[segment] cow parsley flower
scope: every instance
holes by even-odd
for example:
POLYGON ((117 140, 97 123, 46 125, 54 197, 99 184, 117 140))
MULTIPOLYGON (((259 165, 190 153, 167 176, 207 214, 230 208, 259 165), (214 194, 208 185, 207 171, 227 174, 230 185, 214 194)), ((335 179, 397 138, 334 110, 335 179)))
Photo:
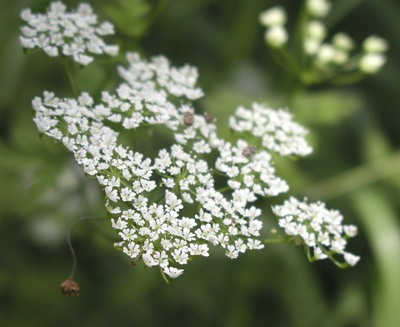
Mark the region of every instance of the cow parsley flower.
POLYGON ((276 6, 260 13, 259 18, 261 24, 267 27, 278 26, 284 25, 285 24, 287 19, 285 10, 280 6, 276 6))
POLYGON ((378 53, 369 53, 365 54, 360 58, 359 67, 361 71, 367 74, 374 74, 379 71, 386 61, 386 59, 385 55, 378 53))
POLYGON ((197 73, 193 67, 173 68, 164 57, 155 57, 146 62, 135 54, 128 54, 129 66, 118 70, 125 81, 117 88, 115 95, 103 91, 101 103, 96 104, 87 93, 82 93, 77 99, 57 98, 52 92, 45 92, 43 98, 37 97, 32 101, 36 114, 34 120, 41 132, 63 143, 74 155, 77 162, 87 174, 96 177, 105 192, 106 207, 112 218, 112 225, 122 240, 115 245, 134 260, 142 260, 149 267, 159 266, 165 274, 171 278, 178 277, 183 271, 182 267, 194 256, 209 256, 209 246, 220 246, 226 249, 227 257, 234 258, 248 249, 260 249, 264 246, 258 238, 263 224, 260 220, 261 210, 250 204, 259 196, 271 196, 288 190, 287 183, 275 176, 267 151, 257 151, 240 139, 236 147, 218 138, 215 126, 207 116, 196 114, 190 104, 179 99, 199 98, 203 94, 195 85, 197 73), (163 124, 174 132, 176 143, 167 149, 161 149, 156 158, 151 159, 118 143, 119 133, 109 127, 108 122, 117 123, 127 129, 136 128, 143 124, 163 124), (210 153, 213 148, 220 153, 219 169, 223 172, 241 170, 238 175, 232 175, 228 183, 232 189, 224 193, 216 189, 211 167, 200 156, 210 153), (191 216, 181 214, 185 208, 197 203, 199 210, 191 216), (159 202, 153 203, 148 199, 153 192, 165 194, 159 202), (163 176, 159 184, 157 176, 163 176), (240 174, 244 180, 237 179, 240 174))
POLYGON ((251 110, 247 109, 243 107, 239 107, 229 121, 230 126, 234 131, 241 132, 247 132, 256 137, 264 148, 278 153, 283 156, 296 155, 301 156, 305 156, 311 153, 312 149, 307 143, 305 139, 307 131, 304 127, 293 121, 292 116, 288 111, 280 109, 276 110, 271 109, 259 104, 254 103, 251 110))
POLYGON ((363 45, 364 51, 368 53, 382 53, 387 51, 389 47, 387 40, 375 35, 373 35, 368 37, 368 38, 364 40, 363 45))
POLYGON ((118 54, 118 45, 107 45, 101 37, 114 34, 114 27, 110 22, 104 22, 98 25, 97 18, 89 4, 85 3, 80 3, 75 11, 67 12, 65 4, 59 1, 51 2, 46 14, 33 14, 30 9, 24 9, 21 13, 21 17, 26 23, 21 29, 22 35, 20 41, 23 48, 30 49, 40 48, 48 55, 52 57, 60 55, 68 56, 72 56, 73 60, 82 65, 87 65, 92 61, 94 55, 98 55, 105 54, 114 56, 118 54))
POLYGON ((353 225, 343 225, 343 216, 336 210, 327 210, 323 202, 312 203, 302 202, 292 197, 281 205, 273 206, 273 211, 279 218, 279 226, 284 229, 285 233, 289 236, 298 238, 307 248, 312 250, 310 257, 311 261, 325 259, 329 257, 335 261, 333 255, 343 255, 345 262, 349 265, 353 266, 359 261, 360 257, 346 251, 347 239, 353 237, 357 234, 357 228, 353 225))
POLYGON ((306 7, 309 14, 313 16, 320 17, 326 17, 329 12, 331 8, 331 2, 328 0, 307 0, 306 7))
MULTIPOLYGON (((263 223, 260 218, 263 211, 254 204, 258 198, 278 195, 289 190, 288 184, 275 174, 271 151, 283 156, 305 156, 313 151, 304 138, 308 131, 296 122, 287 110, 275 110, 256 103, 249 109, 239 107, 229 121, 230 127, 241 136, 235 142, 228 142, 220 138, 212 115, 197 113, 192 103, 204 95, 197 85, 198 71, 192 66, 173 67, 163 55, 144 60, 136 53, 127 53, 127 66, 117 67, 122 81, 113 92, 102 91, 100 100, 97 104, 90 95, 84 92, 77 98, 59 98, 49 91, 31 101, 35 112, 34 120, 39 131, 63 144, 73 155, 86 174, 96 178, 105 195, 105 206, 111 219, 111 226, 121 239, 114 245, 134 261, 142 261, 147 267, 159 267, 165 277, 176 278, 184 272, 183 267, 196 256, 208 257, 212 245, 223 248, 227 257, 234 259, 248 250, 262 249, 264 245, 260 239, 263 223), (137 152, 119 142, 120 130, 131 130, 152 125, 164 126, 172 133, 172 145, 159 150, 155 158, 148 157, 146 152, 137 152), (216 182, 215 173, 223 175, 226 179, 216 182), (213 164, 206 160, 210 157, 216 158, 213 164)), ((112 34, 112 25, 106 22, 96 28, 97 18, 87 4, 81 4, 75 12, 69 13, 61 2, 54 2, 45 15, 34 15, 27 9, 21 14, 28 27, 23 27, 22 43, 29 48, 42 47, 49 55, 72 55, 76 61, 86 65, 91 59, 90 54, 108 53, 109 48, 96 36, 112 34), (57 42, 49 38, 59 33, 57 42)), ((291 199, 288 207, 297 207, 291 215, 286 213, 285 205, 274 209, 282 218, 280 224, 288 235, 301 237, 303 242, 314 249, 314 258, 322 259, 333 252, 343 254, 349 265, 355 264, 359 257, 344 251, 346 238, 356 235, 356 228, 352 225, 341 227, 341 216, 333 214, 320 203, 309 209, 291 199)))
POLYGON ((267 44, 274 48, 280 48, 286 44, 288 40, 288 35, 286 30, 283 26, 279 25, 280 26, 273 26, 266 30, 265 35, 265 40, 267 44))

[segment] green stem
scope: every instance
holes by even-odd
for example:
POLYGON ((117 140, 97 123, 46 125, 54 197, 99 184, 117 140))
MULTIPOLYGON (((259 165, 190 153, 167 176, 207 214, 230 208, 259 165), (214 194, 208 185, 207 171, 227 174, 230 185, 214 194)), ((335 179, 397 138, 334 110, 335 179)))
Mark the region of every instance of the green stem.
POLYGON ((303 70, 305 67, 305 55, 303 49, 304 35, 305 31, 305 27, 309 19, 306 8, 306 0, 300 6, 300 8, 296 23, 293 32, 293 37, 292 42, 295 56, 298 58, 298 62, 300 63, 300 66, 303 70))
POLYGON ((86 217, 78 219, 74 222, 69 230, 67 237, 67 242, 72 256, 73 262, 71 272, 68 278, 72 280, 74 276, 76 270, 77 264, 77 260, 75 251, 72 245, 71 238, 72 232, 76 225, 83 221, 92 220, 105 220, 108 218, 95 218, 86 217))
POLYGON ((310 187, 306 192, 310 198, 317 197, 322 200, 325 200, 341 196, 352 191, 359 189, 367 185, 400 173, 400 151, 397 151, 383 158, 367 163, 366 164, 352 169, 328 179, 322 181, 310 187))
POLYGON ((165 178, 169 178, 173 179, 173 177, 162 173, 157 170, 153 171, 158 175, 165 178))
POLYGON ((350 74, 348 74, 340 75, 332 80, 331 83, 334 85, 346 85, 358 83, 360 81, 365 78, 366 74, 362 72, 358 71, 355 72, 350 74))
POLYGON ((293 55, 287 48, 283 47, 281 48, 273 48, 274 52, 272 53, 274 60, 278 62, 284 70, 286 70, 289 74, 293 74, 295 76, 301 76, 301 69, 296 59, 293 55))
POLYGON ((150 16, 147 20, 145 24, 145 28, 143 28, 141 34, 140 33, 137 37, 137 40, 139 40, 147 33, 149 28, 153 22, 154 22, 165 6, 167 4, 168 0, 159 0, 156 7, 155 8, 150 16))
POLYGON ((293 240, 293 237, 285 237, 281 238, 267 239, 262 240, 262 243, 267 245, 272 244, 279 244, 289 242, 293 240))
POLYGON ((161 267, 160 266, 160 271, 163 278, 166 283, 166 284, 170 284, 170 282, 171 282, 165 274, 161 267))
POLYGON ((216 191, 222 193, 227 191, 232 189, 228 186, 221 188, 216 191))
POLYGON ((62 56, 62 60, 64 68, 66 72, 69 83, 72 91, 75 97, 79 96, 78 95, 76 84, 72 75, 72 72, 70 66, 66 57, 64 56, 62 56))
POLYGON ((331 29, 339 22, 342 20, 364 1, 365 0, 353 0, 351 1, 338 1, 335 5, 335 7, 331 14, 327 17, 326 22, 327 26, 331 29))

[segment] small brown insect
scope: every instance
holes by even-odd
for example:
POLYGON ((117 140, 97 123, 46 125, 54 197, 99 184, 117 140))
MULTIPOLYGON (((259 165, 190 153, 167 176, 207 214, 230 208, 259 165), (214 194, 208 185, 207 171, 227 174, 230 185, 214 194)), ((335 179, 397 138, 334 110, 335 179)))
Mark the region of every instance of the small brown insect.
POLYGON ((193 124, 194 120, 194 114, 190 112, 185 112, 183 115, 183 120, 185 124, 190 126, 191 125, 193 124))
POLYGON ((256 150, 256 146, 250 145, 243 149, 243 150, 242 154, 247 157, 249 157, 253 155, 254 153, 255 155, 256 150))
POLYGON ((62 294, 67 295, 65 296, 70 296, 74 295, 79 296, 80 294, 80 290, 79 286, 75 281, 71 279, 67 279, 60 285, 62 294))
POLYGON ((214 122, 215 119, 214 116, 208 113, 205 113, 204 116, 205 120, 207 123, 211 123, 214 122))

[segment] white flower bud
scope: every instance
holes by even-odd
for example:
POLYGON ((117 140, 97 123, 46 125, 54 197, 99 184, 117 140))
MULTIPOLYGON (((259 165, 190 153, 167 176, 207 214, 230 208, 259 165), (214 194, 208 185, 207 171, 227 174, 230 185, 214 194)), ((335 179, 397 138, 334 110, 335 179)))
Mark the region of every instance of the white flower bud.
POLYGON ((352 237, 356 236, 358 231, 357 227, 353 225, 345 225, 344 227, 344 231, 347 236, 352 237))
POLYGON ((313 55, 317 53, 319 49, 321 43, 320 41, 315 39, 310 39, 308 38, 304 40, 304 44, 303 45, 305 53, 309 55, 313 55))
POLYGON ((30 9, 23 9, 21 12, 20 16, 22 20, 28 21, 32 19, 32 13, 30 9))
POLYGON ((278 6, 277 6, 268 10, 261 12, 259 16, 259 21, 260 19, 261 24, 267 27, 283 25, 286 23, 286 13, 282 7, 278 6))
POLYGON ((352 254, 348 252, 345 252, 344 255, 345 260, 349 265, 353 266, 357 264, 357 263, 360 259, 360 257, 352 254))
POLYGON ((331 6, 331 5, 330 1, 326 0, 308 0, 307 3, 307 10, 310 15, 317 17, 325 17, 329 13, 331 6))
POLYGON ((278 48, 282 47, 286 43, 288 39, 288 35, 284 27, 280 26, 274 26, 270 28, 265 32, 265 39, 268 45, 272 46, 270 47, 278 48))
POLYGON ((318 40, 322 40, 325 38, 326 34, 326 30, 325 26, 322 22, 315 20, 309 22, 306 28, 306 34, 309 38, 318 40))
POLYGON ((336 53, 335 49, 332 45, 328 44, 322 44, 317 54, 317 59, 320 64, 326 64, 333 61, 335 57, 335 53, 336 53))
POLYGON ((367 74, 373 74, 380 70, 380 69, 384 64, 386 62, 386 58, 384 55, 377 53, 367 53, 361 57, 359 64, 359 67, 361 71, 367 74))
POLYGON ((364 40, 363 44, 363 48, 365 52, 370 53, 381 53, 387 51, 388 47, 388 42, 384 39, 380 37, 373 35, 364 40))
POLYGON ((336 64, 341 65, 345 64, 348 60, 349 56, 348 52, 346 51, 335 49, 334 58, 333 56, 332 61, 336 64))
POLYGON ((354 44, 353 40, 345 33, 341 32, 335 35, 332 40, 334 46, 339 49, 344 50, 351 50, 354 48, 354 44))

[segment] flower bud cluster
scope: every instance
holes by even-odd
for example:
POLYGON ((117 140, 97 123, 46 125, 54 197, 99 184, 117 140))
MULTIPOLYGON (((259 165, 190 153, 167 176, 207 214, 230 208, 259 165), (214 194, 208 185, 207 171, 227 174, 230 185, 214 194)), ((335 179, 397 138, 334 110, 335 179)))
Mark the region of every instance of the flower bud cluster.
MULTIPOLYGON (((329 13, 331 8, 331 1, 327 0, 305 0, 305 11, 300 14, 305 15, 301 19, 302 25, 296 27, 302 30, 293 33, 301 39, 294 40, 293 44, 301 43, 306 60, 300 61, 297 60, 298 55, 294 53, 291 61, 287 66, 293 66, 293 62, 298 65, 296 73, 300 75, 299 77, 307 84, 318 83, 327 79, 332 79, 342 73, 355 73, 372 74, 377 73, 386 61, 385 52, 388 48, 388 44, 386 40, 376 36, 370 36, 363 43, 362 49, 357 52, 355 42, 345 32, 340 32, 334 35, 331 39, 326 39, 329 35, 327 28, 323 20, 329 13)), ((278 6, 262 12, 259 17, 261 24, 268 28, 265 36, 267 44, 273 48, 282 48, 288 41, 289 37, 284 25, 287 20, 285 11, 282 7, 278 6)))
POLYGON ((72 56, 73 60, 82 65, 86 65, 93 61, 93 55, 99 55, 104 54, 113 56, 117 55, 119 50, 117 45, 109 45, 104 42, 102 38, 104 36, 114 34, 114 28, 112 24, 108 22, 104 22, 99 25, 97 21, 97 17, 88 3, 80 3, 75 11, 67 12, 65 4, 59 1, 51 3, 45 14, 33 14, 30 9, 24 9, 21 13, 21 17, 26 23, 21 29, 22 35, 20 41, 23 48, 32 49, 38 48, 43 50, 49 56, 54 57, 61 54, 65 56, 72 56))
POLYGON ((239 107, 229 121, 230 127, 237 132, 247 132, 259 140, 261 146, 268 150, 276 152, 282 156, 287 156, 291 155, 300 156, 305 156, 311 153, 312 149, 305 140, 305 136, 308 132, 304 127, 294 121, 292 115, 286 110, 281 109, 277 110, 271 109, 259 104, 253 104, 251 111, 243 107, 239 107))
POLYGON ((330 10, 331 6, 331 4, 329 0, 307 0, 306 5, 307 12, 312 16, 317 17, 323 17, 327 16, 330 10))
POLYGON ((209 246, 220 246, 224 248, 228 257, 234 258, 248 249, 260 249, 264 247, 259 239, 262 222, 258 218, 262 211, 252 204, 258 197, 275 196, 288 190, 287 182, 276 176, 269 150, 286 155, 305 155, 312 152, 304 138, 306 130, 292 120, 290 114, 283 110, 275 111, 255 103, 251 110, 239 108, 231 121, 231 127, 238 132, 253 131, 260 140, 260 144, 252 145, 240 138, 235 145, 218 138, 216 127, 209 116, 196 114, 190 101, 202 97, 202 91, 196 87, 197 71, 193 67, 185 66, 181 68, 171 67, 167 59, 160 56, 147 61, 142 60, 138 54, 131 53, 127 56, 129 67, 118 67, 123 81, 117 88, 114 95, 103 91, 101 103, 96 104, 86 92, 77 99, 61 99, 49 92, 45 92, 43 98, 37 97, 32 101, 36 114, 34 119, 39 131, 63 143, 74 155, 77 162, 88 175, 96 177, 105 192, 106 206, 112 220, 112 226, 118 233, 122 240, 115 245, 133 259, 142 260, 148 266, 159 266, 164 273, 172 278, 179 276, 183 271, 182 267, 194 256, 209 256, 209 246), (118 123, 123 129, 134 129, 140 126, 163 125, 173 131, 175 142, 170 148, 161 149, 153 160, 118 143, 119 132, 111 127, 118 123), (226 184, 221 191, 216 188, 213 170, 217 170, 227 178, 226 184), (202 158, 213 151, 218 153, 214 169, 202 158), (158 201, 150 201, 155 196, 160 197, 158 201), (268 137, 260 137, 265 133, 268 137))
MULTIPOLYGON (((186 65, 182 67, 173 67, 165 57, 159 56, 144 61, 137 53, 127 53, 128 67, 118 66, 118 72, 122 80, 113 92, 102 92, 101 101, 97 104, 90 95, 84 92, 77 98, 59 98, 50 92, 44 92, 43 97, 34 97, 32 104, 35 111, 35 122, 39 131, 61 143, 74 155, 76 161, 87 175, 97 179, 105 194, 105 205, 110 217, 112 226, 120 237, 115 246, 135 261, 142 260, 147 267, 159 267, 164 276, 175 278, 183 274, 183 266, 196 257, 201 256, 207 257, 211 246, 222 247, 229 258, 237 258, 240 253, 265 247, 259 238, 262 227, 261 209, 254 205, 257 198, 274 196, 288 191, 289 187, 286 181, 275 175, 275 169, 271 157, 271 151, 283 156, 304 156, 313 152, 305 139, 306 129, 292 120, 291 114, 282 109, 276 110, 254 103, 250 109, 239 107, 229 121, 231 129, 241 137, 232 143, 219 138, 213 117, 209 114, 197 114, 192 102, 204 96, 202 90, 196 86, 198 75, 196 68, 186 65), (166 127, 173 135, 173 143, 168 147, 161 149, 152 158, 146 151, 142 153, 121 144, 120 133, 125 130, 132 130, 154 126, 166 127), (225 176, 216 180, 216 174, 225 176), (212 165, 209 158, 216 158, 212 165)), ((32 26, 42 26, 40 22, 45 21, 43 29, 51 35, 46 26, 55 16, 60 23, 75 17, 77 35, 93 30, 96 19, 87 5, 80 5, 76 14, 65 13, 65 8, 60 2, 52 4, 46 16, 34 15, 25 10, 23 14, 32 26), (84 20, 79 24, 80 17, 86 17, 89 21, 84 20)), ((285 17, 279 10, 263 17, 265 23, 274 26, 284 23, 285 17)), ((332 241, 329 245, 331 251, 344 254, 350 264, 357 259, 347 252, 337 250, 339 245, 332 241)), ((341 234, 340 227, 332 233, 327 221, 323 220, 320 225, 333 235, 341 234)), ((302 213, 303 220, 314 220, 313 210, 302 213)), ((316 242, 314 254, 322 256, 326 251, 316 242)), ((285 210, 281 209, 274 207, 277 214, 285 210)), ((338 244, 344 242, 338 237, 338 244)), ((297 217, 300 211, 293 213, 297 217)))
POLYGON ((389 48, 388 42, 384 39, 380 37, 373 35, 364 40, 363 45, 363 53, 359 62, 359 67, 361 71, 367 74, 373 74, 379 71, 386 61, 386 58, 384 54, 389 48))
POLYGON ((336 210, 329 210, 325 208, 325 204, 320 202, 312 203, 302 202, 292 197, 282 205, 274 206, 273 211, 279 217, 279 224, 284 230, 287 235, 291 237, 297 237, 307 247, 312 250, 311 260, 322 260, 337 254, 343 255, 345 262, 349 265, 353 266, 359 261, 360 257, 346 251, 347 239, 356 236, 357 232, 356 226, 342 224, 343 220, 343 216, 336 210))
POLYGON ((287 43, 288 39, 288 35, 286 30, 284 26, 287 19, 285 10, 281 6, 277 6, 263 12, 259 14, 259 19, 262 25, 263 25, 267 28, 265 32, 265 40, 268 45, 274 48, 278 48, 282 47, 287 43))
POLYGON ((388 48, 387 41, 376 36, 371 36, 366 39, 363 44, 363 49, 358 54, 354 53, 355 43, 346 33, 340 32, 334 35, 330 42, 326 40, 328 34, 326 26, 321 19, 327 16, 331 8, 331 4, 329 0, 308 0, 306 4, 308 13, 310 16, 305 25, 303 41, 304 52, 311 58, 313 66, 322 73, 331 76, 334 71, 338 71, 347 72, 359 69, 362 73, 372 74, 377 72, 382 67, 386 60, 383 54, 388 48))

